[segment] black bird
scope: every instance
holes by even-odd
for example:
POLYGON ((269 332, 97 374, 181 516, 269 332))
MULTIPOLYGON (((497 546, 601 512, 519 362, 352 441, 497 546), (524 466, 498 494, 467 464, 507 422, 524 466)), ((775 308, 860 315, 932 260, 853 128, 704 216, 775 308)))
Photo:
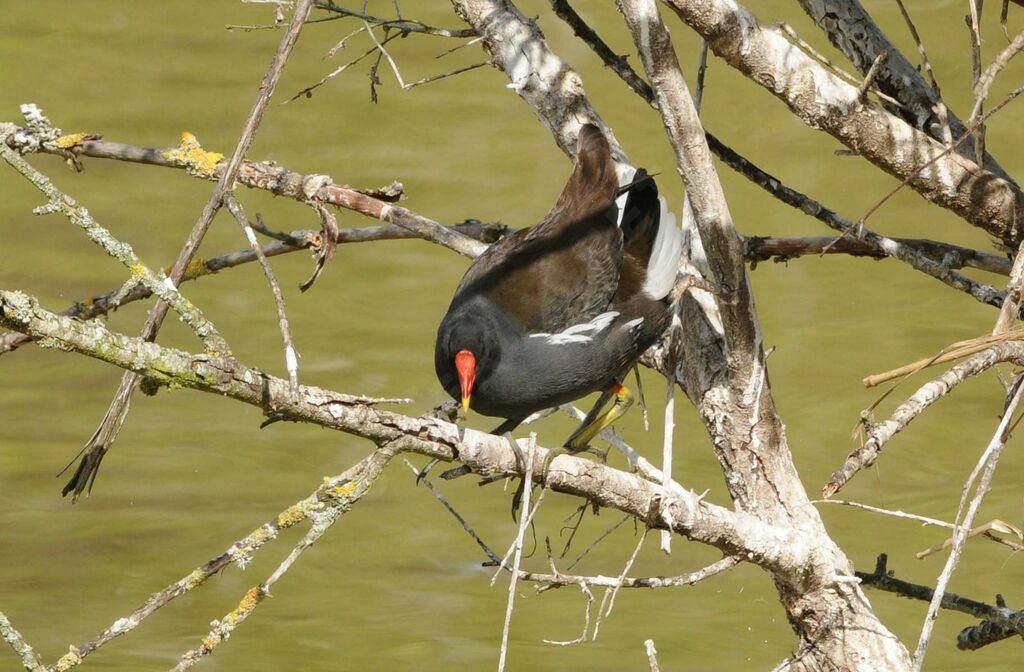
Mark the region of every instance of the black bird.
POLYGON ((554 207, 541 222, 494 243, 468 268, 440 325, 435 348, 435 367, 440 383, 451 396, 481 414, 506 418, 494 433, 510 432, 532 413, 581 398, 593 392, 603 392, 594 408, 565 444, 570 451, 582 450, 597 433, 623 414, 634 398, 621 382, 643 352, 657 340, 670 323, 682 237, 652 178, 641 169, 620 182, 608 141, 598 126, 582 126, 574 169, 554 207), (616 403, 603 410, 613 397, 616 403))

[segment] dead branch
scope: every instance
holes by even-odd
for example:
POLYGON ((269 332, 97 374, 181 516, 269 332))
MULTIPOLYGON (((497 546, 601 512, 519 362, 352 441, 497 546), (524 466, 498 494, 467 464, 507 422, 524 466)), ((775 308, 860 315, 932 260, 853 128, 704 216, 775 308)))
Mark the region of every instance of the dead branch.
MULTIPOLYGON (((50 347, 72 350, 143 375, 158 385, 171 384, 231 398, 297 422, 305 422, 359 436, 401 452, 415 453, 447 461, 457 460, 481 476, 524 475, 525 469, 507 445, 506 439, 463 428, 434 417, 413 418, 375 408, 366 399, 300 384, 297 394, 291 395, 287 381, 223 358, 195 355, 112 332, 96 322, 85 323, 42 309, 35 300, 21 293, 0 290, 0 326, 31 334, 50 347)), ((705 502, 688 489, 683 496, 666 494, 659 486, 633 475, 576 456, 558 455, 550 464, 545 482, 550 489, 588 499, 601 506, 618 509, 663 530, 672 519, 671 530, 774 571, 806 563, 809 549, 789 538, 799 530, 779 527, 746 513, 734 511, 705 502)), ((534 479, 539 481, 547 449, 537 448, 534 479)))
POLYGON ((973 161, 954 154, 944 154, 943 146, 904 121, 874 106, 859 104, 856 89, 829 72, 812 59, 794 51, 785 36, 778 29, 761 25, 753 14, 741 5, 724 1, 666 0, 679 17, 709 41, 710 48, 729 64, 785 102, 792 112, 810 126, 823 130, 885 171, 901 179, 908 179, 911 187, 929 201, 948 209, 1015 248, 1024 234, 1017 223, 1024 220, 1024 193, 1015 184, 992 172, 979 169, 973 161), (926 171, 920 169, 930 162, 934 162, 926 171))
MULTIPOLYGON (((59 314, 85 320, 94 319, 129 303, 150 298, 153 294, 144 284, 137 284, 121 296, 116 305, 113 298, 121 290, 112 290, 102 295, 77 301, 59 314)), ((250 248, 205 259, 199 258, 195 259, 182 279, 183 283, 211 275, 225 269, 256 261, 258 257, 250 248)), ((386 240, 398 240, 421 239, 419 235, 401 227, 389 224, 371 227, 339 229, 337 244, 361 243, 386 240)), ((286 234, 276 234, 278 241, 262 246, 262 252, 267 258, 319 246, 320 233, 312 230, 297 230, 286 234)), ((499 223, 484 223, 474 220, 468 220, 463 223, 450 226, 457 232, 487 245, 508 234, 509 228, 499 223)), ((16 332, 0 333, 0 356, 33 341, 32 337, 16 332)))
MULTIPOLYGON (((887 254, 874 245, 851 236, 838 238, 832 237, 808 237, 778 238, 746 235, 744 256, 749 263, 754 264, 769 260, 784 262, 803 256, 814 255, 841 254, 878 259, 890 258, 887 254)), ((1009 275, 1012 262, 1005 256, 980 251, 930 239, 892 238, 897 244, 912 249, 935 262, 950 269, 973 268, 1003 275, 1009 275)), ((1001 303, 1003 293, 997 292, 995 296, 1001 303)))
MULTIPOLYGON (((284 357, 290 381, 293 391, 298 387, 298 355, 293 343, 289 322, 286 312, 284 298, 275 275, 267 260, 253 230, 240 204, 232 193, 226 193, 224 199, 225 205, 240 225, 250 245, 250 248, 260 263, 274 298, 278 319, 278 323, 284 347, 284 357)), ((334 240, 329 241, 333 247, 334 240)), ((326 241, 322 244, 327 245, 326 241)))
POLYGON ((945 396, 966 379, 977 375, 1002 362, 1024 363, 1024 343, 1017 341, 1005 341, 995 344, 961 363, 954 366, 943 374, 922 386, 906 401, 894 410, 889 419, 881 423, 872 424, 868 427, 867 438, 863 445, 851 452, 844 463, 832 476, 822 489, 822 497, 829 498, 845 485, 855 474, 874 463, 888 441, 939 399, 945 396))
MULTIPOLYGON (((117 239, 91 216, 87 210, 71 197, 61 191, 44 175, 35 169, 0 140, 0 156, 48 198, 48 204, 35 210, 36 214, 62 213, 70 221, 83 229, 89 238, 97 244, 108 254, 119 261, 129 270, 131 282, 143 284, 152 294, 156 294, 168 306, 172 308, 202 341, 208 351, 223 354, 230 354, 230 348, 217 329, 205 316, 201 310, 181 295, 172 278, 165 277, 162 271, 158 274, 142 263, 130 245, 117 239)), ((122 299, 121 295, 115 294, 115 305, 122 299)))
POLYGON ((387 451, 377 450, 341 474, 328 478, 311 494, 285 509, 273 518, 230 545, 227 550, 199 566, 177 581, 149 597, 144 604, 127 616, 119 619, 97 636, 72 648, 61 660, 67 669, 81 663, 84 658, 114 639, 132 631, 155 612, 175 599, 199 587, 232 563, 244 569, 250 562, 254 554, 269 542, 277 538, 282 531, 297 525, 334 505, 343 497, 350 507, 366 493, 391 456, 387 451), (370 479, 361 487, 363 478, 370 479))
MULTIPOLYGON (((296 173, 268 162, 255 163, 246 161, 241 164, 237 176, 238 183, 300 201, 316 200, 394 224, 470 257, 478 256, 485 246, 414 212, 349 187, 333 183, 330 178, 322 175, 296 173)), ((112 158, 167 167, 190 168, 189 162, 173 158, 177 149, 150 149, 104 141, 84 140, 64 150, 52 143, 42 143, 35 150, 31 141, 16 133, 7 143, 20 151, 25 150, 59 154, 64 151, 70 151, 76 156, 94 156, 98 158, 112 158)), ((205 172, 189 171, 195 178, 216 179, 224 175, 225 163, 216 159, 205 172)), ((393 190, 387 194, 389 200, 394 200, 393 190)))
MULTIPOLYGON (((962 649, 974 649, 1014 635, 1024 635, 1024 610, 1015 611, 1002 606, 994 606, 947 592, 942 598, 942 608, 967 614, 991 623, 1001 629, 1003 636, 993 638, 989 631, 987 639, 971 642, 978 635, 966 634, 975 628, 965 629, 958 638, 958 647, 962 649)), ((895 578, 887 566, 887 554, 880 554, 873 572, 855 572, 863 585, 916 600, 931 601, 935 591, 930 587, 912 583, 895 578)))
MULTIPOLYGON (((944 105, 938 87, 930 85, 919 71, 889 39, 858 0, 800 0, 800 4, 833 44, 865 75, 881 53, 889 53, 889 59, 879 70, 876 80, 878 88, 899 102, 898 106, 882 101, 886 109, 937 141, 948 144, 947 133, 958 138, 966 132, 965 124, 944 105)), ((986 156, 984 165, 987 170, 1009 182, 1013 180, 991 156, 986 156)), ((976 152, 972 140, 968 140, 961 151, 964 158, 974 161, 976 152)), ((927 65, 919 37, 914 37, 924 61, 927 65)), ((904 11, 904 17, 909 23, 909 16, 904 11)), ((911 27, 912 36, 917 32, 911 27)))
POLYGON ((4 613, 0 611, 0 636, 21 659, 22 664, 28 672, 46 671, 39 656, 12 624, 4 613))

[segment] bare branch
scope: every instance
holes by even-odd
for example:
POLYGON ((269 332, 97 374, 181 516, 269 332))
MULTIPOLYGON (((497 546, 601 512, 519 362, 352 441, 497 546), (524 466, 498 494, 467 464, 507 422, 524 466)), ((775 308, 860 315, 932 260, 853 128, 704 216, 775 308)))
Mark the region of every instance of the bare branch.
POLYGON ((648 661, 650 672, 660 672, 660 669, 657 658, 657 650, 656 652, 654 641, 650 639, 644 641, 646 655, 648 656, 648 661))
POLYGON ((286 367, 293 392, 297 389, 298 381, 298 355, 293 344, 290 327, 285 308, 284 298, 277 280, 257 239, 255 233, 239 203, 232 193, 227 193, 225 197, 225 203, 232 214, 242 228, 252 251, 259 261, 271 290, 274 299, 278 317, 278 325, 283 339, 286 367))
POLYGON ((867 439, 862 446, 850 453, 845 462, 832 476, 822 489, 822 497, 829 498, 845 485, 855 474, 874 463, 887 442, 934 403, 947 394, 965 380, 981 373, 1001 362, 1011 361, 1020 364, 1024 363, 1024 343, 1017 341, 1004 341, 993 345, 952 368, 921 387, 905 402, 898 407, 885 422, 869 425, 867 439))
POLYGON ((936 583, 935 592, 926 615, 914 657, 914 672, 918 672, 922 669, 936 619, 940 610, 943 595, 955 570, 981 505, 991 486, 992 479, 1004 446, 1009 437, 1014 413, 1024 393, 1024 377, 1018 377, 1008 392, 1006 407, 997 429, 964 486, 955 521, 957 525, 950 554, 936 583))
POLYGON ((315 0, 315 8, 332 12, 342 17, 356 18, 377 26, 392 28, 401 33, 416 33, 449 38, 461 38, 476 37, 476 32, 470 29, 442 28, 433 27, 418 21, 399 19, 392 20, 372 16, 342 7, 329 0, 315 0))
POLYGON ((309 502, 303 509, 292 508, 278 516, 278 521, 291 512, 291 518, 309 518, 312 526, 286 557, 263 583, 248 590, 236 608, 221 619, 213 622, 211 631, 202 640, 201 645, 186 652, 171 672, 181 672, 211 653, 232 634, 235 629, 250 616, 280 578, 287 572, 302 553, 311 546, 363 497, 371 488, 396 453, 386 446, 378 449, 342 475, 326 481, 314 494, 296 506, 309 502))
MULTIPOLYGON (((76 351, 149 377, 157 384, 171 384, 225 396, 296 421, 306 422, 366 438, 379 444, 389 443, 396 452, 411 452, 445 460, 457 459, 479 475, 524 475, 525 469, 508 447, 506 439, 467 429, 433 417, 413 418, 371 407, 365 399, 305 385, 293 396, 286 381, 244 366, 238 361, 191 354, 114 333, 95 322, 83 323, 42 309, 35 300, 21 293, 0 290, 0 326, 33 334, 48 345, 76 351)), ((663 529, 671 517, 673 530, 696 541, 713 545, 729 555, 742 555, 746 561, 778 569, 804 564, 809 547, 794 542, 798 529, 774 526, 747 513, 733 511, 704 501, 687 489, 682 495, 665 493, 659 486, 633 475, 576 456, 560 455, 551 461, 545 484, 553 490, 587 498, 601 506, 615 508, 663 529)), ((548 451, 538 447, 535 460, 542 465, 548 451)), ((540 480, 541 469, 534 467, 534 480, 540 480)))
MULTIPOLYGON (((949 144, 951 137, 960 137, 966 132, 965 124, 946 108, 933 78, 931 86, 919 71, 890 40, 868 13, 859 0, 799 0, 802 7, 827 36, 830 42, 846 55, 861 73, 865 74, 880 53, 888 52, 890 58, 879 71, 876 81, 881 91, 900 102, 896 106, 883 98, 883 104, 888 111, 943 144, 949 144)), ((992 156, 985 156, 984 169, 1005 180, 1013 181, 992 156)), ((970 137, 960 152, 964 158, 973 162, 975 158, 973 141, 970 137)), ((919 38, 911 26, 911 31, 927 69, 931 73, 919 38)), ((904 11, 904 17, 910 26, 909 16, 904 11)))
MULTIPOLYGON (((841 237, 811 237, 777 238, 746 235, 744 257, 750 264, 770 260, 784 262, 794 258, 811 255, 842 254, 880 259, 891 258, 886 253, 871 243, 851 236, 841 237)), ((1011 263, 1006 256, 984 252, 947 243, 928 239, 893 238, 894 243, 909 249, 949 269, 973 268, 1003 275, 1010 275, 1011 263)), ((1001 302, 1003 297, 1002 292, 995 292, 992 299, 1001 302)))
MULTIPOLYGON (((225 195, 234 188, 234 182, 285 66, 312 6, 312 0, 299 0, 286 33, 282 38, 261 84, 258 95, 243 127, 239 140, 202 212, 188 236, 170 273, 169 282, 176 287, 184 276, 221 205, 225 195)), ((62 491, 63 496, 71 492, 74 499, 91 489, 103 458, 114 442, 126 418, 130 406, 131 398, 141 381, 139 377, 127 371, 122 378, 109 407, 100 424, 80 452, 81 458, 78 467, 62 491)), ((158 301, 148 316, 141 335, 145 341, 155 341, 168 308, 166 302, 158 301)))
POLYGON ((208 351, 223 354, 230 354, 230 348, 219 332, 200 310, 180 294, 173 279, 165 276, 162 271, 158 274, 142 263, 130 245, 115 238, 91 216, 89 212, 71 197, 57 189, 50 179, 38 171, 0 140, 0 156, 47 197, 49 203, 35 210, 36 214, 59 212, 66 216, 70 221, 83 229, 89 238, 97 244, 108 254, 123 264, 130 272, 132 281, 143 284, 150 292, 157 295, 185 321, 202 341, 208 351))
MULTIPOLYGON (((119 290, 114 290, 102 295, 78 301, 59 314, 87 320, 104 315, 118 306, 149 298, 153 293, 142 284, 136 284, 115 303, 114 299, 119 290)), ((401 227, 389 224, 371 227, 339 229, 337 244, 359 243, 388 240, 422 239, 419 235, 401 227)), ((195 259, 181 282, 187 282, 216 273, 221 270, 256 261, 258 256, 250 249, 246 249, 206 259, 195 259)), ((262 246, 263 253, 267 258, 319 246, 319 232, 308 230, 298 230, 285 234, 275 234, 279 241, 262 246)), ((508 227, 498 223, 487 224, 474 220, 468 220, 463 223, 450 226, 457 232, 486 244, 490 244, 508 233, 508 227)), ((29 336, 16 332, 0 333, 0 356, 34 340, 29 336)))
MULTIPOLYGON (((1002 606, 993 606, 951 593, 945 593, 942 597, 941 608, 967 614, 997 625, 1002 631, 1002 636, 989 637, 979 642, 972 633, 974 628, 965 629, 958 638, 958 647, 962 649, 975 649, 998 640, 1017 635, 1024 635, 1024 611, 1015 611, 1002 606)), ((881 554, 878 558, 873 572, 855 572, 863 585, 917 600, 931 601, 935 593, 931 587, 911 583, 895 578, 887 567, 887 554, 881 554)))
POLYGON ((955 212, 966 220, 1016 248, 1024 232, 1018 223, 1024 221, 1024 194, 1017 185, 990 171, 980 170, 972 160, 945 153, 943 146, 907 123, 874 106, 859 104, 856 88, 842 81, 808 57, 794 51, 780 30, 762 26, 744 6, 722 0, 666 0, 679 17, 709 41, 710 48, 731 65, 784 101, 793 113, 809 125, 823 130, 879 167, 901 179, 907 179, 914 190, 930 201, 955 212))

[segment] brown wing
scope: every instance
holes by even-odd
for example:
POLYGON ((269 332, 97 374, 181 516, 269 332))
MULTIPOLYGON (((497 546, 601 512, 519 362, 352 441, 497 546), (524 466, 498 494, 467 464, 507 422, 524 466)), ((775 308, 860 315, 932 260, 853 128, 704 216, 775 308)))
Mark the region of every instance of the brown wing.
POLYGON ((617 210, 614 203, 618 182, 607 139, 595 125, 582 127, 574 169, 555 205, 542 222, 494 244, 471 266, 456 293, 455 302, 463 292, 477 292, 487 295, 529 332, 555 333, 586 321, 607 309, 618 285, 623 253, 622 236, 616 225, 617 210))

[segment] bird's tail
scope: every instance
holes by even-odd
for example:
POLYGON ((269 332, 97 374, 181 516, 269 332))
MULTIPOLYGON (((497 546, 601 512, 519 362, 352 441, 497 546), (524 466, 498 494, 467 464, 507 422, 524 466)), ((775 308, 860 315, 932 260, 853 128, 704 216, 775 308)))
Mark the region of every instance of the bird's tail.
POLYGON ((664 198, 659 196, 654 177, 641 168, 623 175, 618 199, 619 211, 619 225, 622 232, 626 252, 646 264, 646 278, 643 290, 649 296, 655 299, 663 299, 670 293, 675 284, 679 260, 683 246, 682 233, 677 225, 674 213, 670 212, 664 198))

